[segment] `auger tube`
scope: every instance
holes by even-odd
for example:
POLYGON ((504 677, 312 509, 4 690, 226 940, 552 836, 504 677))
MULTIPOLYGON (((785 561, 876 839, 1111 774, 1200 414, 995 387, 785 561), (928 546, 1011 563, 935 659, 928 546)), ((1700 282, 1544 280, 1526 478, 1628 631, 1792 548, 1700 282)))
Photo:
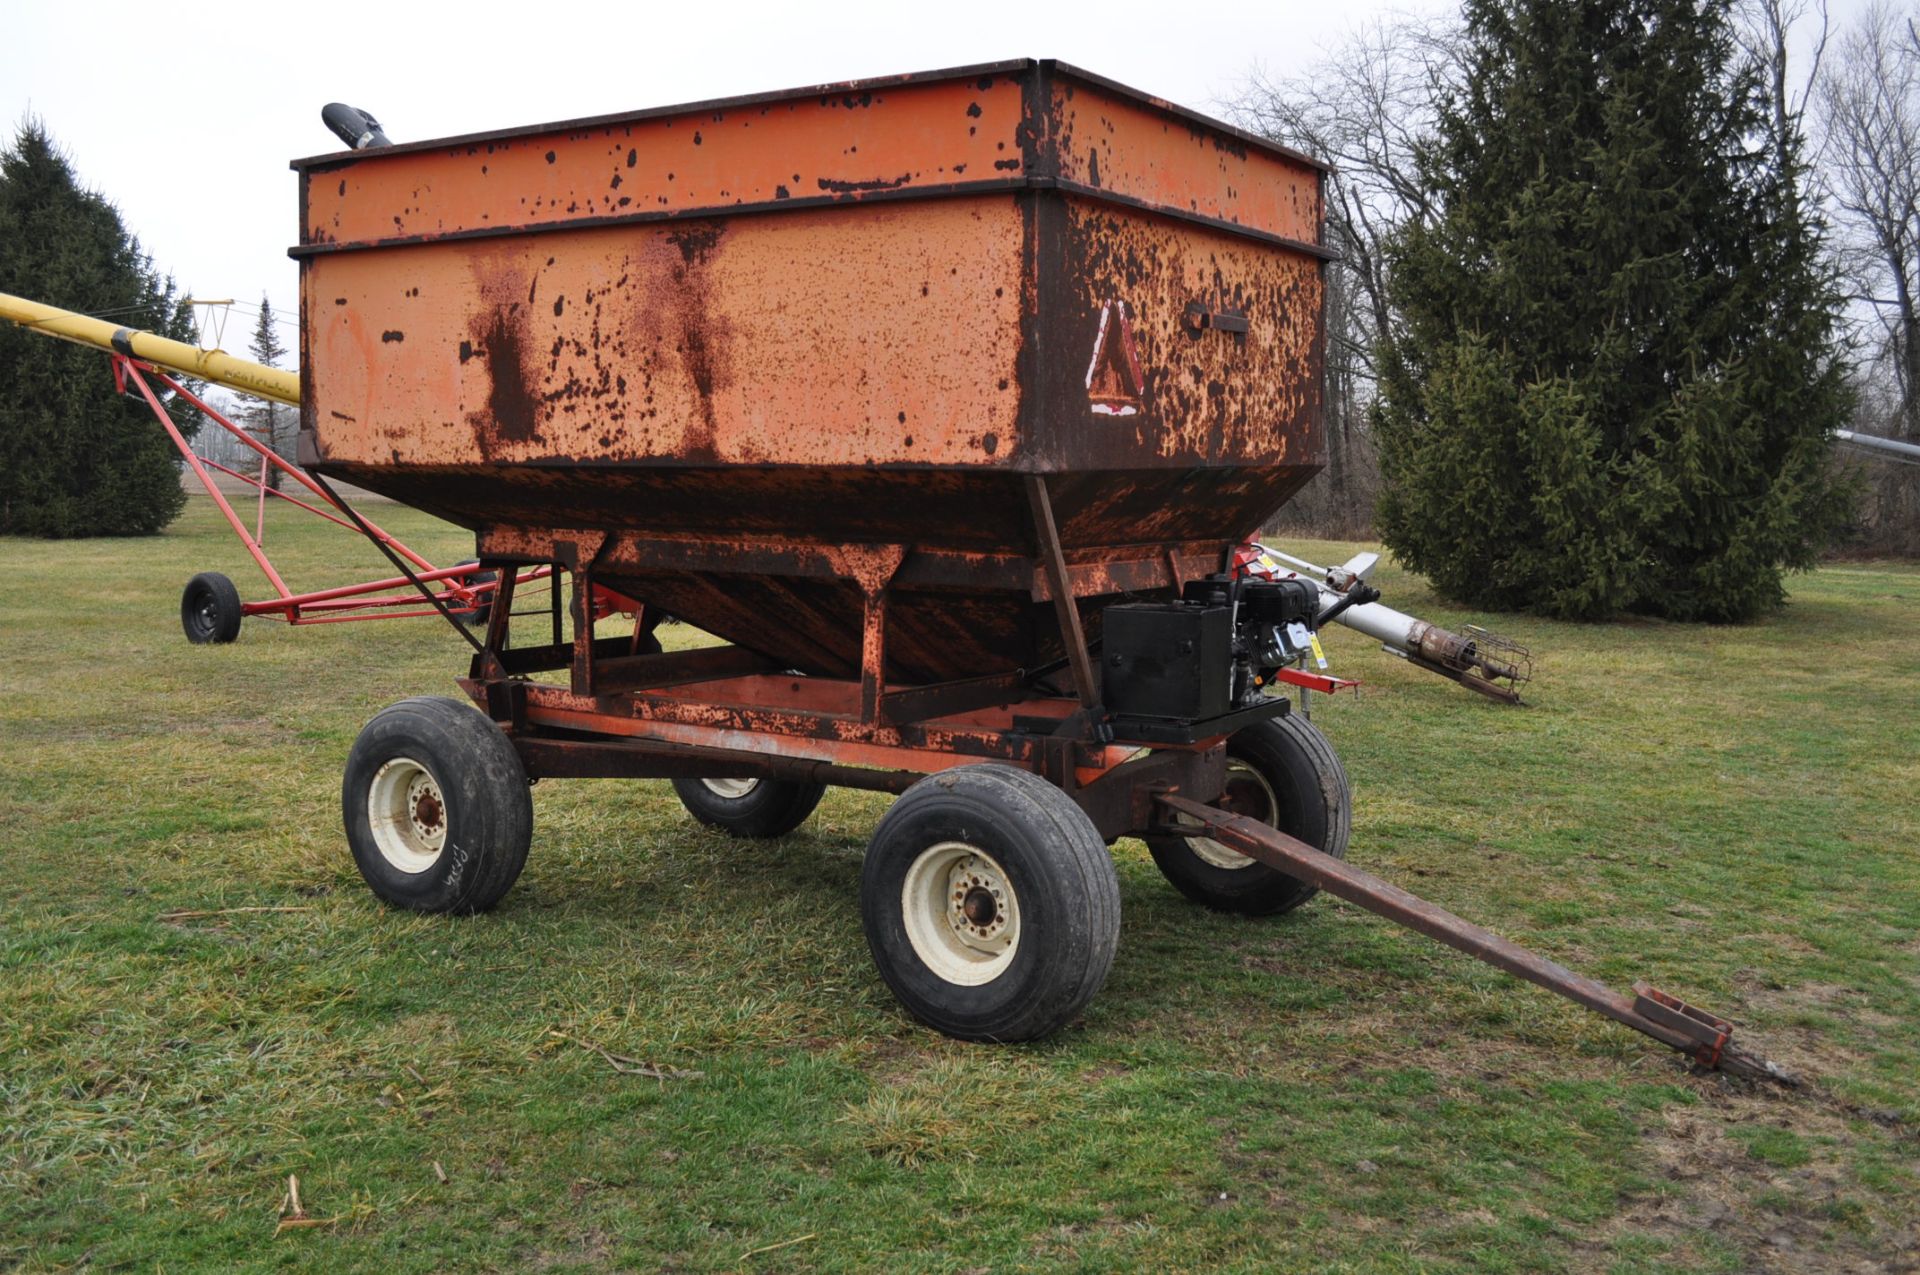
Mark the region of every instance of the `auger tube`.
POLYGON ((168 370, 254 396, 297 407, 301 404, 299 375, 235 357, 215 348, 211 350, 0 292, 0 318, 41 334, 137 359, 168 370))

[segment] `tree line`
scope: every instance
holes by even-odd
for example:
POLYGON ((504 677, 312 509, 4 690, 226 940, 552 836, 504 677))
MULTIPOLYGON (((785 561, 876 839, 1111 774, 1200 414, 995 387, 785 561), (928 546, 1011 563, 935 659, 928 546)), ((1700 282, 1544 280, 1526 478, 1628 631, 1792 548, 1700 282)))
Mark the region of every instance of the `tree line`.
MULTIPOLYGON (((145 401, 117 394, 104 357, 98 352, 0 323, 0 534, 52 537, 154 534, 185 507, 175 450, 145 401)), ((194 340, 192 312, 171 276, 162 275, 106 197, 81 185, 69 160, 39 121, 28 119, 0 159, 0 291, 181 340, 194 340)), ((168 402, 167 409, 184 434, 198 430, 198 414, 183 403, 168 402)))

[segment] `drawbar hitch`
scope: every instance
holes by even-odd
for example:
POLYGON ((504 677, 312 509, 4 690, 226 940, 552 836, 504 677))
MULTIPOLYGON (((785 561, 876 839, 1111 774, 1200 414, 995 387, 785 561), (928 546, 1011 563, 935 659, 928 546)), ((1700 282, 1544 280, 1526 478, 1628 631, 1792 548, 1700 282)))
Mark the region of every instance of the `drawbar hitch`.
POLYGON ((1192 836, 1194 820, 1206 826, 1208 836, 1229 848, 1575 1002, 1679 1051, 1702 1066, 1794 1088, 1801 1082, 1777 1064, 1731 1044, 1732 1024, 1644 984, 1636 984, 1631 998, 1545 958, 1387 882, 1265 824, 1163 791, 1155 797, 1163 810, 1188 820, 1179 830, 1192 836))

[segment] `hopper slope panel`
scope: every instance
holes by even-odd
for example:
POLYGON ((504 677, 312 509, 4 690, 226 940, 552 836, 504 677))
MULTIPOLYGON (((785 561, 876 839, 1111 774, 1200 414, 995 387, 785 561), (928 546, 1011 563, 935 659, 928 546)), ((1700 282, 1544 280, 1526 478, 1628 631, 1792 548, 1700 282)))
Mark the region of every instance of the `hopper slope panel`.
POLYGON ((622 530, 665 539, 721 540, 759 538, 814 544, 922 544, 972 552, 1026 555, 1034 554, 1024 490, 1017 475, 992 470, 843 468, 821 469, 751 467, 695 468, 552 466, 411 466, 330 464, 321 468, 352 483, 467 527, 568 528, 622 530))
MULTIPOLYGON (((496 468, 372 466, 330 466, 344 480, 467 527, 561 527, 624 530, 647 536, 712 540, 751 537, 817 544, 890 544, 1022 557, 1037 554, 1021 477, 1004 471, 847 469, 843 470, 586 468, 574 466, 496 468)), ((1197 470, 1092 471, 1048 480, 1062 542, 1076 561, 1129 547, 1231 539, 1259 527, 1313 476, 1311 466, 1276 466, 1197 470)))
POLYGON ((1236 540, 1257 530, 1319 471, 1316 464, 1080 471, 1049 478, 1049 492, 1063 546, 1077 559, 1098 558, 1105 551, 1148 545, 1236 540))
POLYGON ((303 275, 307 422, 322 460, 339 465, 442 466, 531 463, 833 466, 994 464, 1017 448, 1024 218, 1010 195, 983 198, 588 229, 324 255, 306 260, 303 275))
MULTIPOLYGON (((816 676, 857 677, 861 657, 860 594, 850 582, 793 577, 666 572, 614 573, 604 581, 726 641, 762 653, 782 666, 816 676)), ((900 589, 888 595, 887 677, 899 685, 919 685, 1032 667, 1060 653, 1051 607, 1018 592, 925 589, 900 589)))

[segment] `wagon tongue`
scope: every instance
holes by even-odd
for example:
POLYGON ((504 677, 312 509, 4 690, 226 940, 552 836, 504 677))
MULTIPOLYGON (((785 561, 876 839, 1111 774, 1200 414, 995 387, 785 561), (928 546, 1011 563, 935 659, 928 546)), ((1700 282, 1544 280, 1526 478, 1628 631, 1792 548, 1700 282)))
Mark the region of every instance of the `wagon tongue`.
POLYGON ((1261 822, 1163 792, 1156 798, 1168 813, 1207 824, 1210 838, 1239 852, 1593 1010, 1689 1056, 1701 1066, 1797 1088, 1800 1081, 1777 1064, 1731 1045, 1732 1024, 1642 983, 1635 985, 1632 998, 1576 973, 1383 880, 1320 851, 1261 822))

